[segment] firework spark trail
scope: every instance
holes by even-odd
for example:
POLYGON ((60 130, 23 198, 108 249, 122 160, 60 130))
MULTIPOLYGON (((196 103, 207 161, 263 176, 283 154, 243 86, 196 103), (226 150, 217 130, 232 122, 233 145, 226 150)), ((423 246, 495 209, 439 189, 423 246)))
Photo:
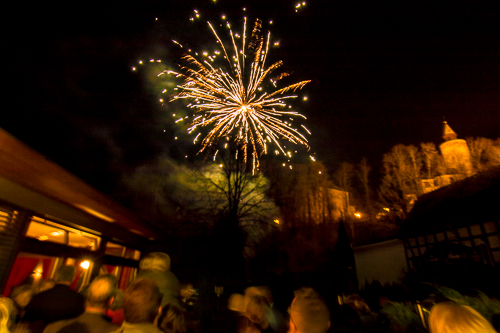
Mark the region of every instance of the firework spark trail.
MULTIPOLYGON (((265 92, 258 96, 258 92, 267 76, 282 65, 282 61, 278 61, 266 69, 265 64, 269 50, 271 36, 269 31, 266 41, 261 37, 252 41, 248 49, 255 49, 255 55, 251 64, 248 79, 245 78, 246 21, 245 17, 241 51, 238 51, 235 35, 228 24, 234 55, 231 59, 226 48, 213 26, 208 22, 209 26, 221 47, 231 69, 232 74, 212 65, 206 60, 201 61, 190 55, 183 57, 192 67, 185 66, 181 68, 185 73, 166 71, 160 74, 171 74, 185 78, 185 82, 177 86, 182 91, 170 100, 186 98, 195 101, 189 105, 201 114, 194 118, 188 129, 189 134, 200 127, 211 125, 211 129, 202 141, 200 152, 213 145, 222 137, 232 138, 242 145, 245 163, 247 159, 248 148, 251 147, 254 168, 259 166, 259 156, 267 152, 267 143, 274 143, 285 156, 286 154, 280 142, 283 138, 295 144, 301 144, 309 148, 306 137, 298 130, 279 118, 286 116, 297 116, 307 119, 302 115, 292 110, 286 111, 275 110, 279 107, 286 107, 284 100, 298 97, 294 95, 284 95, 285 93, 303 88, 310 80, 302 81, 269 93, 265 92)), ((279 79, 288 75, 283 73, 276 80, 270 79, 274 86, 279 79)), ((260 31, 261 20, 257 20, 255 31, 260 31)))

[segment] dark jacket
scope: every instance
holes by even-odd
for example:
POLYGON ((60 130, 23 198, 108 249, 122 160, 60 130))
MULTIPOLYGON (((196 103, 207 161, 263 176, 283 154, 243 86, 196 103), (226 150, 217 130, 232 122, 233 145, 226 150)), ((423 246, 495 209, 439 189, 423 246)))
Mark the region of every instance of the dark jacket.
POLYGON ((35 332, 41 332, 47 324, 60 320, 76 317, 84 312, 84 297, 78 293, 72 290, 68 285, 58 284, 50 289, 42 292, 34 296, 26 308, 26 312, 23 320, 29 322, 38 324, 33 326, 37 329, 31 329, 35 332))
POLYGON ((107 333, 115 331, 120 327, 111 323, 110 319, 102 314, 86 312, 75 318, 63 320, 52 323, 48 325, 42 333, 107 333))

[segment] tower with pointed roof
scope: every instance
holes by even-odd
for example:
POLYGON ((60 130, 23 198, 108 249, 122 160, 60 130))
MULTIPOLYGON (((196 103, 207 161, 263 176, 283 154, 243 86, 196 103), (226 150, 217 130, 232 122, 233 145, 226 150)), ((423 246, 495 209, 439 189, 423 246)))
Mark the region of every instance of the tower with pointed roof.
POLYGON ((458 139, 456 132, 453 131, 446 121, 444 121, 443 128, 443 136, 444 142, 440 146, 441 152, 448 174, 458 174, 468 178, 472 173, 472 166, 470 156, 470 152, 466 141, 462 139, 458 139))

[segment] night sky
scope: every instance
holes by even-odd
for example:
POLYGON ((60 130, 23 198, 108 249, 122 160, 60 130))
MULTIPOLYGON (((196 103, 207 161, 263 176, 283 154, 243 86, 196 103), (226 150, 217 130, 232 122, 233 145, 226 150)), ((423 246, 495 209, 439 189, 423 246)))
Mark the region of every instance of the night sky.
POLYGON ((161 65, 174 68, 179 61, 179 51, 172 39, 199 50, 215 43, 206 21, 219 22, 222 14, 227 15, 235 30, 240 30, 242 16, 248 16, 250 27, 256 17, 264 21, 263 31, 271 30, 273 40, 280 40, 280 47, 271 49, 270 54, 284 61, 284 70, 292 72, 292 82, 308 79, 313 80, 298 95, 308 95, 307 103, 299 99, 293 103, 297 110, 308 117, 306 124, 313 134, 310 138, 311 151, 333 171, 342 160, 357 164, 364 156, 377 168, 384 153, 397 143, 417 145, 423 141, 440 144, 443 116, 461 138, 476 136, 495 138, 500 136, 500 7, 493 3, 421 1, 309 1, 295 12, 297 1, 147 1, 74 2, 66 8, 49 3, 21 4, 12 13, 12 42, 7 52, 11 60, 3 65, 15 74, 5 101, 0 126, 35 149, 103 191, 111 193, 114 183, 121 175, 167 151, 175 155, 176 147, 192 144, 186 135, 181 142, 171 140, 177 134, 169 116, 176 107, 158 102, 160 85, 156 76, 157 64, 138 66, 138 60, 162 59, 161 65), (190 22, 196 8, 203 17, 190 22))

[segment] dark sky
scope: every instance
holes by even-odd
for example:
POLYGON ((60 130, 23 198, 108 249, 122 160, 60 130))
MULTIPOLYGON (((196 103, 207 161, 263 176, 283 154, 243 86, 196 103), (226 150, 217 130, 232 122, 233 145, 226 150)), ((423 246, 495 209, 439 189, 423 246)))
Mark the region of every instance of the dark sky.
POLYGON ((12 42, 6 53, 13 59, 4 66, 15 74, 5 102, 0 126, 59 164, 105 192, 111 191, 114 182, 121 174, 165 151, 179 154, 176 147, 184 144, 172 141, 173 127, 168 123, 173 106, 160 106, 154 66, 133 72, 138 60, 160 59, 167 67, 179 63, 178 52, 170 40, 175 39, 199 50, 215 41, 204 21, 218 22, 221 14, 226 14, 237 31, 242 15, 248 16, 250 24, 257 17, 266 22, 273 19, 273 25, 264 25, 280 43, 280 47, 271 50, 271 54, 285 62, 284 70, 293 71, 292 80, 312 79, 311 83, 300 93, 309 96, 308 102, 297 101, 293 104, 308 117, 306 124, 313 134, 310 138, 312 150, 332 170, 342 161, 357 163, 364 155, 376 167, 384 154, 397 143, 414 144, 431 141, 440 144, 443 115, 460 137, 479 136, 494 138, 500 136, 500 9, 496 3, 427 1, 307 1, 306 6, 295 12, 296 1, 155 1, 134 1, 80 2, 63 7, 48 3, 20 4, 12 13, 12 42), (195 8, 203 17, 197 22, 189 21, 195 8))

